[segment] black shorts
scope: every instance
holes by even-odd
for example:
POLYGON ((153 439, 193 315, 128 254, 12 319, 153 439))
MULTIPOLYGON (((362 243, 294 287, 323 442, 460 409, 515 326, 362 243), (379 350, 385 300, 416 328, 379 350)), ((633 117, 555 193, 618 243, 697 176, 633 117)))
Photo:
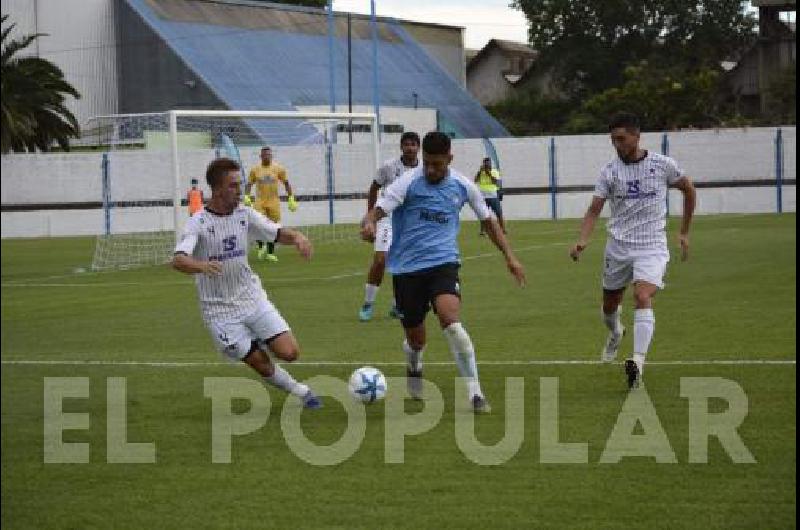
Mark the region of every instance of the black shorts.
POLYGON ((435 297, 442 294, 451 294, 460 297, 460 290, 458 272, 459 264, 451 263, 411 273, 395 275, 393 277, 393 284, 396 304, 403 316, 401 320, 403 327, 408 328, 416 327, 423 322, 427 313, 430 309, 435 297))

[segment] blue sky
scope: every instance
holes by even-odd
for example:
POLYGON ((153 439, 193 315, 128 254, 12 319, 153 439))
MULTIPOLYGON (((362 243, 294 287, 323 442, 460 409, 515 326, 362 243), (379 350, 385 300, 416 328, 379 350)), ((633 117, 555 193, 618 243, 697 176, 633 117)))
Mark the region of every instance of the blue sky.
MULTIPOLYGON (((378 15, 425 22, 453 25, 465 27, 465 47, 470 48, 481 48, 492 38, 497 38, 522 42, 527 40, 527 21, 521 12, 507 7, 511 0, 443 0, 416 2, 412 0, 376 0, 376 10, 378 15)), ((334 0, 333 5, 335 11, 346 11, 358 13, 370 13, 370 0, 334 0)))

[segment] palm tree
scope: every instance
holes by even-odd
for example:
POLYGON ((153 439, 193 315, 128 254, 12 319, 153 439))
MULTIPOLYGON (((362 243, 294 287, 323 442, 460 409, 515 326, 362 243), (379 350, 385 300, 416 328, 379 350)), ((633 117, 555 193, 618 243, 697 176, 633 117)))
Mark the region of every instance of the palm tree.
MULTIPOLYGON (((42 34, 29 35, 6 42, 8 36, 15 25, 13 24, 2 30, 2 54, 0 66, 0 95, 1 117, 0 151, 5 154, 10 151, 19 152, 48 151, 55 141, 64 150, 69 150, 69 139, 80 137, 80 128, 74 116, 65 106, 66 94, 80 99, 79 93, 64 78, 62 71, 50 61, 36 57, 15 58, 15 54, 28 46, 42 34)), ((9 15, 4 15, 0 22, 5 23, 9 15)))

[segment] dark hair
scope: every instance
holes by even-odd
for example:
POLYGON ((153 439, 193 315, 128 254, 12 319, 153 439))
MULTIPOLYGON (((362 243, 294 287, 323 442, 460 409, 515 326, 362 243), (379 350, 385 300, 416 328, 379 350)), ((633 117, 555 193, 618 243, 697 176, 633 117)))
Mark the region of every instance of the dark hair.
POLYGON ((640 131, 640 123, 638 117, 634 114, 626 112, 619 112, 612 117, 609 123, 609 132, 617 128, 623 127, 630 131, 640 131))
POLYGON ((198 184, 198 180, 193 178, 193 180, 192 178, 190 182, 193 186, 194 185, 198 184))
POLYGON ((491 162, 491 158, 489 157, 485 157, 482 161, 483 163, 484 161, 484 163, 488 161, 489 162, 491 162))
POLYGON ((271 147, 266 145, 261 148, 261 152, 263 152, 265 150, 270 150, 271 152, 271 147))
POLYGON ((407 141, 413 141, 418 147, 420 144, 420 137, 416 132, 408 131, 402 134, 400 141, 401 145, 407 141))
POLYGON ((450 153, 451 145, 450 137, 443 133, 437 131, 433 131, 426 134, 422 142, 422 146, 424 153, 431 155, 445 155, 450 153))
POLYGON ((220 181, 228 172, 240 170, 240 167, 238 163, 228 158, 219 158, 214 160, 208 165, 206 173, 206 180, 208 184, 212 189, 216 189, 220 181))

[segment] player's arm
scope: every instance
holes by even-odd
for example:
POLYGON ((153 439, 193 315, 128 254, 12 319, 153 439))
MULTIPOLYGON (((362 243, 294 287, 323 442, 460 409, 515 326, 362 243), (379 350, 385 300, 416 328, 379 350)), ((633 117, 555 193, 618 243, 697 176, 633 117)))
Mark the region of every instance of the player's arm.
POLYGON ((606 200, 604 197, 594 196, 582 221, 578 240, 570 251, 570 257, 575 261, 577 261, 582 251, 587 247, 589 239, 592 233, 597 220, 601 213, 606 200))
POLYGON ((519 285, 523 287, 526 283, 526 278, 524 268, 514 254, 498 222, 492 215, 478 187, 474 184, 463 178, 462 182, 467 191, 467 197, 470 207, 476 215, 480 222, 483 230, 487 233, 494 244, 501 252, 504 255, 509 272, 513 275, 519 285))
POLYGON ((407 190, 411 183, 414 177, 414 172, 409 172, 385 188, 383 196, 376 201, 375 207, 369 210, 362 220, 360 233, 363 240, 368 241, 374 241, 376 230, 376 223, 381 219, 388 216, 395 209, 404 202, 407 190))
POLYGON ((287 203, 288 207, 291 212, 296 212, 298 205, 291 186, 288 180, 285 170, 282 170, 282 182, 285 188, 287 195, 287 203))
POLYGON ((222 271, 222 266, 220 262, 212 260, 210 261, 199 260, 188 255, 182 252, 178 252, 173 256, 172 265, 173 268, 181 272, 189 274, 197 274, 201 273, 211 275, 219 275, 222 271))
POLYGON ((526 278, 524 268, 514 254, 506 237, 497 220, 491 216, 481 221, 481 225, 484 232, 488 234, 489 238, 505 257, 507 268, 517 281, 520 286, 525 286, 526 282, 526 278))
POLYGON ((378 198, 378 193, 381 187, 379 183, 373 180, 368 191, 367 204, 367 212, 368 212, 374 209, 378 198))
POLYGON ((279 230, 275 241, 281 244, 294 246, 298 252, 304 259, 309 260, 313 253, 313 248, 311 243, 305 235, 296 230, 282 227, 279 230))
POLYGON ((689 232, 696 204, 696 190, 691 180, 688 176, 683 176, 671 185, 676 189, 680 190, 683 195, 683 210, 681 226, 678 238, 681 249, 681 257, 682 261, 687 261, 689 254, 689 232))
POLYGON ((222 273, 222 265, 217 261, 207 261, 196 259, 192 255, 199 239, 199 227, 194 217, 189 220, 186 226, 179 242, 176 246, 171 264, 173 268, 181 272, 189 274, 195 274, 202 273, 212 275, 216 275, 222 273))
POLYGON ((255 168, 253 168, 249 173, 246 185, 245 184, 244 201, 245 206, 251 206, 253 202, 254 198, 251 194, 251 190, 256 179, 255 168))

